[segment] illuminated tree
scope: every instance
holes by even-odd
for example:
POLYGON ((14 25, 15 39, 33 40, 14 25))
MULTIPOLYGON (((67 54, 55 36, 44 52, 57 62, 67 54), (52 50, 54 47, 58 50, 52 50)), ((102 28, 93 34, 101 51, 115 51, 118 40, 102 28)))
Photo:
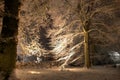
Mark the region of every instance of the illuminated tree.
POLYGON ((46 34, 47 29, 45 29, 47 25, 47 27, 49 27, 47 23, 47 21, 49 21, 47 16, 48 6, 49 0, 24 0, 23 3, 22 7, 21 5, 22 8, 20 12, 20 16, 21 18, 20 22, 19 33, 18 38, 19 36, 18 43, 18 44, 22 50, 21 53, 27 55, 27 54, 31 55, 33 52, 36 56, 36 54, 41 55, 44 53, 48 53, 47 48, 46 50, 46 46, 48 49, 47 42, 45 44, 46 38, 46 36, 47 32, 46 34), (26 6, 25 10, 24 7, 24 6, 26 6), (28 4, 23 4, 26 3, 28 4))
MULTIPOLYGON (((62 56, 62 58, 59 58, 58 61, 63 60, 65 60, 63 64, 62 63, 63 68, 75 53, 74 51, 81 49, 79 48, 83 46, 84 46, 84 55, 85 67, 87 68, 91 67, 90 58, 90 53, 89 49, 91 44, 90 43, 92 37, 95 37, 99 39, 105 46, 107 41, 108 43, 109 41, 113 42, 113 40, 110 35, 109 33, 111 32, 112 28, 109 28, 109 24, 107 23, 111 23, 112 25, 112 22, 106 22, 112 20, 113 17, 114 19, 114 10, 118 9, 119 4, 118 1, 113 1, 115 0, 110 1, 104 0, 78 0, 78 3, 76 7, 72 6, 74 5, 69 5, 71 6, 67 13, 66 13, 64 17, 68 17, 68 15, 71 16, 66 20, 69 20, 75 15, 77 16, 77 18, 70 21, 70 24, 68 24, 68 23, 60 27, 58 28, 60 29, 51 30, 50 33, 54 33, 53 40, 51 44, 54 46, 53 52, 57 54, 56 56, 62 56), (76 44, 74 45, 70 45, 72 44, 74 39, 77 35, 77 37, 83 36, 81 40, 76 44), (90 37, 90 34, 95 34, 94 36, 90 37), (74 15, 72 16, 69 15, 74 15), (70 12, 71 10, 71 14, 70 12), (84 41, 81 41, 82 40, 84 41)), ((75 61, 80 58, 82 57, 80 56, 79 56, 75 59, 72 60, 75 61)))

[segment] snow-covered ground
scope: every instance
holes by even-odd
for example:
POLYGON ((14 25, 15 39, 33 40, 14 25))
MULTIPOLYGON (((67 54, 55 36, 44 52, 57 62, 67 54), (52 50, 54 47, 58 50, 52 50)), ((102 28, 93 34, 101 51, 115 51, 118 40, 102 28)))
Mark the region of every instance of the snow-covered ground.
POLYGON ((60 71, 58 68, 50 69, 16 69, 16 77, 20 79, 21 80, 120 80, 120 69, 115 68, 101 67, 94 67, 90 69, 89 70, 84 68, 68 68, 68 69, 64 71, 60 71))

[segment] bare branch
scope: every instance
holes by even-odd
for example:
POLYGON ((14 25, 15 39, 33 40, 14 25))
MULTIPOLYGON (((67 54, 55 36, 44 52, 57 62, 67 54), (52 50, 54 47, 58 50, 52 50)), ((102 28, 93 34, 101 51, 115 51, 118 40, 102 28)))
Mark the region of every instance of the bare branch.
POLYGON ((69 50, 72 51, 77 48, 79 47, 80 49, 81 45, 85 42, 83 41, 79 43, 74 46, 69 50))
POLYGON ((56 36, 60 34, 65 31, 69 30, 69 27, 73 25, 77 22, 82 21, 80 20, 76 20, 72 21, 69 25, 65 26, 67 25, 64 26, 58 31, 53 35, 56 36))
POLYGON ((88 31, 89 33, 93 31, 97 31, 98 32, 102 35, 104 36, 111 41, 114 42, 114 40, 106 33, 100 30, 96 29, 92 29, 88 31))
POLYGON ((83 57, 83 54, 82 54, 76 58, 69 63, 72 63, 83 57))
POLYGON ((101 28, 102 26, 108 30, 109 30, 108 24, 107 26, 105 23, 101 22, 95 22, 91 24, 94 26, 98 25, 102 25, 101 28))
POLYGON ((109 6, 102 7, 100 8, 96 8, 96 10, 91 13, 90 14, 90 19, 97 13, 101 13, 99 12, 103 13, 111 15, 110 14, 110 12, 114 10, 115 9, 111 6, 113 5, 109 5, 109 6))
MULTIPOLYGON (((61 66, 61 69, 64 69, 65 66, 70 59, 75 53, 76 52, 73 52, 74 49, 79 46, 80 47, 82 47, 80 46, 84 43, 82 42, 76 45, 70 49, 70 54, 64 58, 62 58, 66 60, 65 61, 61 66)), ((61 60, 61 59, 60 58, 60 60, 61 60)))
POLYGON ((87 32, 89 33, 94 31, 98 31, 98 29, 91 29, 87 32))

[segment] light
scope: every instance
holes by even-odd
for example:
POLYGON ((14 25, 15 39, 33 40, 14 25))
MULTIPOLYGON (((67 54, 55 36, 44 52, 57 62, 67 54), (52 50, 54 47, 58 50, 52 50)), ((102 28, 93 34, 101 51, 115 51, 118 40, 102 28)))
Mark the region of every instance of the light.
POLYGON ((40 74, 40 72, 36 71, 28 71, 28 73, 33 74, 40 74))

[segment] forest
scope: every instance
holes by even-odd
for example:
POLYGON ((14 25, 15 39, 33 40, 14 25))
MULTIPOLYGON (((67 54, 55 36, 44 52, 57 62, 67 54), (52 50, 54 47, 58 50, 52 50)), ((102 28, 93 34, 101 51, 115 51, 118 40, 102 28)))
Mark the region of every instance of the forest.
POLYGON ((0 0, 0 80, 120 80, 120 0, 0 0))

